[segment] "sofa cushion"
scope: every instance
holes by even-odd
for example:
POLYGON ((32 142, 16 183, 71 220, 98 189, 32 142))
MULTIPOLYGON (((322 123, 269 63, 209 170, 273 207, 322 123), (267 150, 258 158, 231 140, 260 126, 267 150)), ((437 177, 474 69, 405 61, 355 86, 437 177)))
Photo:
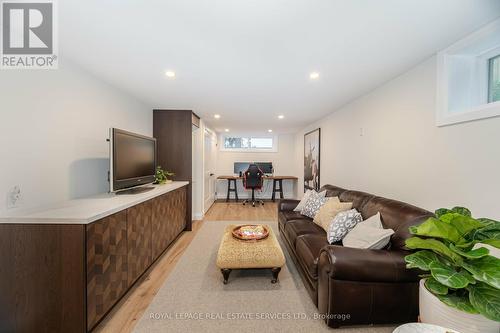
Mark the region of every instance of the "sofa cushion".
POLYGON ((316 280, 318 276, 318 272, 317 268, 319 255, 321 248, 329 244, 328 243, 325 236, 318 234, 303 234, 305 235, 298 236, 296 242, 296 250, 297 258, 304 270, 308 274, 311 279, 316 280))
POLYGON ((424 216, 432 216, 432 213, 421 208, 419 208, 409 204, 394 200, 380 197, 373 197, 366 203, 360 211, 365 219, 376 214, 376 213, 380 211, 382 223, 385 228, 391 228, 397 232, 398 229, 401 224, 405 224, 418 218, 424 216))
POLYGON ((297 237, 306 234, 312 234, 319 235, 323 236, 326 241, 326 232, 320 227, 314 223, 310 220, 291 220, 286 223, 284 227, 285 233, 287 238, 292 245, 295 246, 297 237))
POLYGON ((325 185, 321 187, 319 191, 322 192, 322 191, 326 191, 326 196, 329 197, 340 196, 343 192, 347 191, 346 189, 332 185, 325 185))
POLYGON ((348 190, 343 192, 342 192, 340 196, 339 197, 341 202, 352 202, 352 208, 356 208, 361 213, 364 206, 370 199, 374 197, 374 195, 359 191, 348 190))
POLYGON ((302 220, 300 219, 308 220, 310 221, 311 219, 306 216, 302 215, 300 212, 292 211, 285 211, 281 212, 282 215, 287 221, 292 220, 302 220))

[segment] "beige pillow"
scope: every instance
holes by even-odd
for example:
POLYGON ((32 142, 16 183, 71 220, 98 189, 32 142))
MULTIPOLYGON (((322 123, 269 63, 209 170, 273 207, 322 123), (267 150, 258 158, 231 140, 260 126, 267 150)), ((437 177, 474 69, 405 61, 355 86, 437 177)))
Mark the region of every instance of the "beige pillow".
POLYGON ((339 212, 346 211, 352 209, 352 202, 340 202, 339 197, 332 197, 329 201, 322 206, 314 218, 314 222, 320 226, 327 232, 329 225, 334 218, 339 212))
POLYGON ((384 229, 381 222, 380 213, 377 214, 358 224, 345 236, 342 242, 344 246, 348 247, 364 249, 382 249, 386 247, 390 240, 391 235, 395 232, 391 229, 384 229))

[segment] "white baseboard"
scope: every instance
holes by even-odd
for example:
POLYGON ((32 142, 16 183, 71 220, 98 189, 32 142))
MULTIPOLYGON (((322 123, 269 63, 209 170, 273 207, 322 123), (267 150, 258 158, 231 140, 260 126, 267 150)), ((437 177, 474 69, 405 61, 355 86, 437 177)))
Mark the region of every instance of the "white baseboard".
POLYGON ((204 214, 200 213, 193 213, 192 218, 192 220, 202 220, 204 216, 204 214))

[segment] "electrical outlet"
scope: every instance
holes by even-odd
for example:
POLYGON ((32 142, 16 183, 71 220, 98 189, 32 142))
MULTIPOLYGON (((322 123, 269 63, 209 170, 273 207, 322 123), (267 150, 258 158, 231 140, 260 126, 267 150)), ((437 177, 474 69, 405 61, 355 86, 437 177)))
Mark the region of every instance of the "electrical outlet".
POLYGON ((20 202, 22 198, 21 188, 17 185, 12 188, 11 188, 7 194, 7 209, 11 209, 19 207, 20 202))

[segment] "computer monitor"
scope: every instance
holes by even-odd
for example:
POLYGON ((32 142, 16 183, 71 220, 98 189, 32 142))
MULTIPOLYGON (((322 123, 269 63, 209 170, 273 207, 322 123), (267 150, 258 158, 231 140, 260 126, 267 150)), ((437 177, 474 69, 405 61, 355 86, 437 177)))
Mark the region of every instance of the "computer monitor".
POLYGON ((265 174, 273 174, 273 167, 272 162, 255 162, 255 163, 261 170, 265 174))
POLYGON ((235 162, 234 165, 234 174, 239 174, 244 172, 249 168, 250 162, 235 162))

